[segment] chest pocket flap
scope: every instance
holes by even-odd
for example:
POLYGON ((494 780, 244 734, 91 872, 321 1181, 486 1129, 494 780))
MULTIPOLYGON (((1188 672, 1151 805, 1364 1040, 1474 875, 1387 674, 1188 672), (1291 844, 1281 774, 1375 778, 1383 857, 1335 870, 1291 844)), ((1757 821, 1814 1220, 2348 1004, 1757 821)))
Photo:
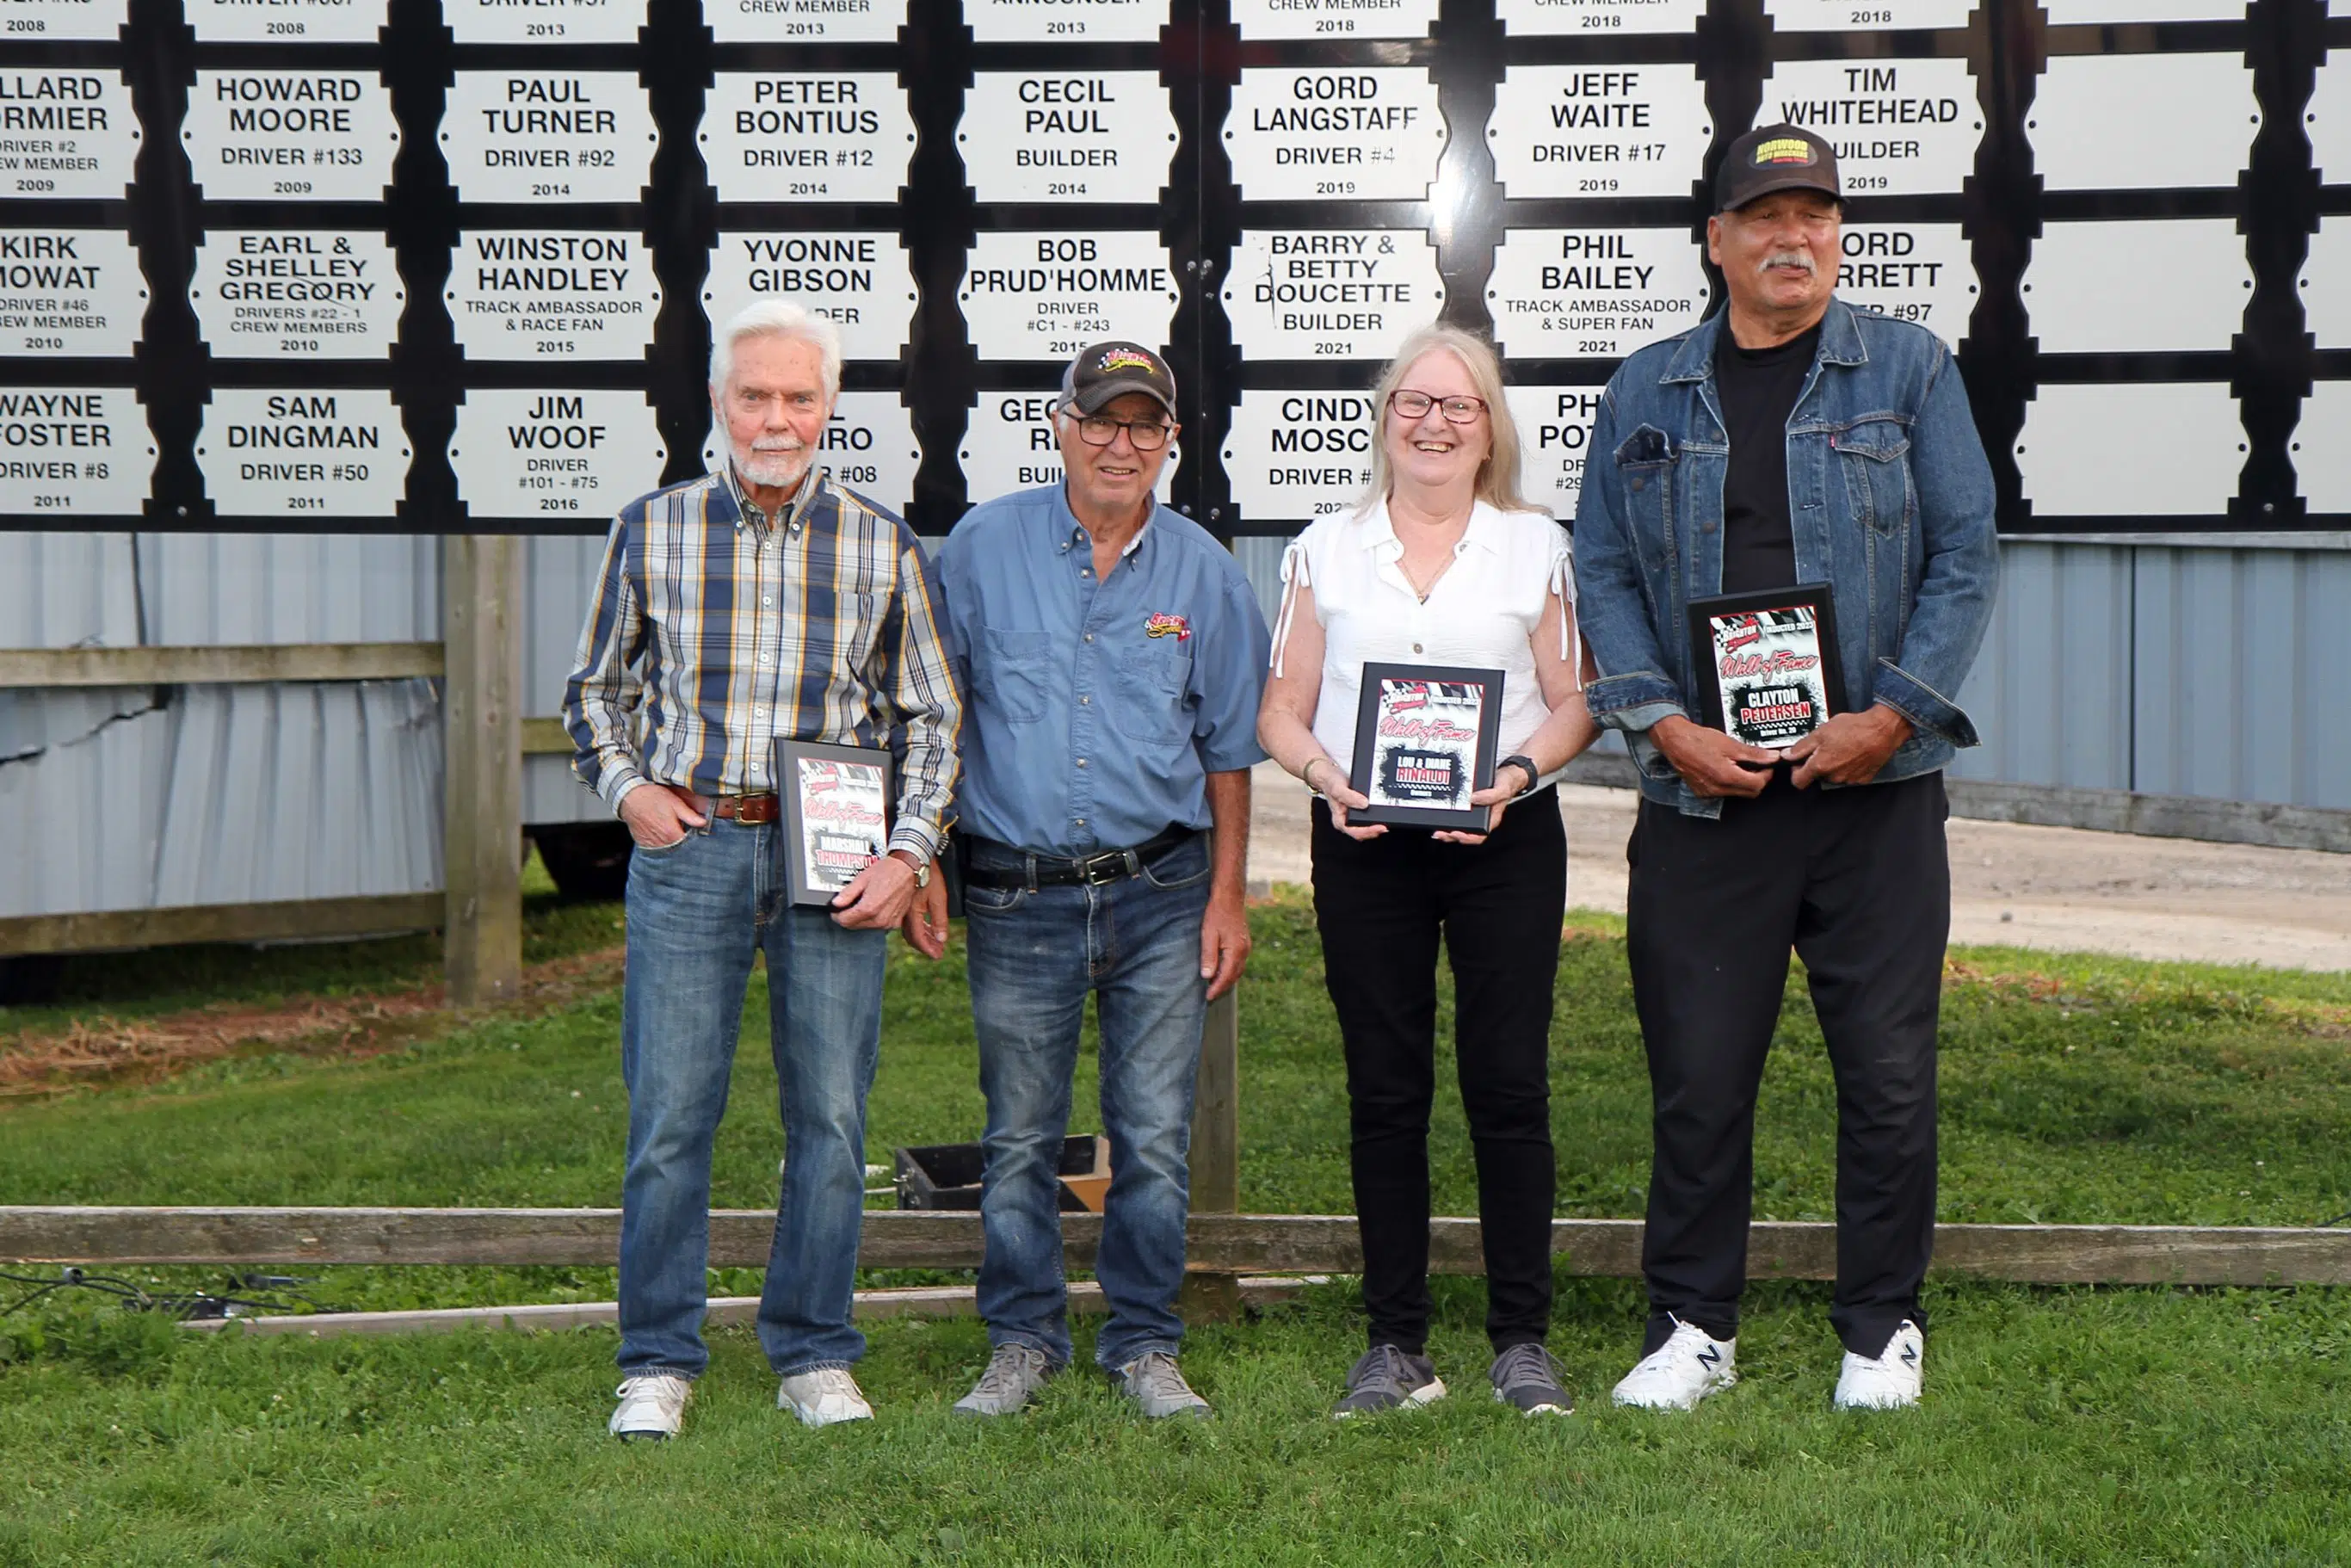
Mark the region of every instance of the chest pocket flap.
POLYGON ((1884 534, 1900 528, 1915 508, 1907 454, 1911 445, 1906 423, 1889 417, 1862 421, 1830 435, 1831 447, 1839 455, 1851 505, 1862 521, 1884 534))

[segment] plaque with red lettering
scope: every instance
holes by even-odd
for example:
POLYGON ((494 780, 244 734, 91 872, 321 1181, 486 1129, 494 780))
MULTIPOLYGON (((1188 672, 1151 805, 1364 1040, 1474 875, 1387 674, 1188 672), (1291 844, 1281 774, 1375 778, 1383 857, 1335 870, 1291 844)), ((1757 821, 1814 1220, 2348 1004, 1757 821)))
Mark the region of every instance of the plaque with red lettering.
POLYGON ((1504 674, 1501 670, 1371 662, 1364 664, 1350 786, 1372 804, 1349 810, 1350 822, 1419 826, 1483 833, 1489 809, 1469 805, 1470 793, 1492 782, 1504 674))
POLYGON ((1696 599, 1687 605, 1695 676, 1705 723, 1748 745, 1784 750, 1817 729, 1842 706, 1843 683, 1831 587, 1823 581, 1786 588, 1696 599))
POLYGON ((790 904, 830 907, 838 894, 886 852, 892 804, 892 754, 885 749, 786 738, 774 744, 775 781, 782 810, 780 845, 790 904))

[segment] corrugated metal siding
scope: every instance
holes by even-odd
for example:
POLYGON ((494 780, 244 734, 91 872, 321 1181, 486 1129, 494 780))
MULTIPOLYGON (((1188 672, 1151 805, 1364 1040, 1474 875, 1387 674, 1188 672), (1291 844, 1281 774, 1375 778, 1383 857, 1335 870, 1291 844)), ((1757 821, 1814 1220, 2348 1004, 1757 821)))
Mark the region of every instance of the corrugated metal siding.
POLYGON ((2060 545, 2011 539, 2002 542, 2001 594, 1981 652, 1958 699, 1978 727, 1982 746, 1960 753, 1953 775, 1964 779, 2111 789, 2130 789, 2132 585, 2131 548, 2060 545))
MULTIPOLYGON (((527 541, 525 556, 526 597, 522 622, 522 686, 525 715, 537 717, 559 716, 564 685, 572 668, 590 598, 604 550, 604 538, 537 537, 527 541)), ((525 758, 523 784, 524 821, 534 824, 610 820, 611 811, 572 775, 568 756, 532 756, 525 758)))
POLYGON ((186 645, 435 641, 441 637, 440 541, 433 537, 269 534, 149 534, 139 536, 139 560, 149 612, 146 640, 157 645, 186 645))

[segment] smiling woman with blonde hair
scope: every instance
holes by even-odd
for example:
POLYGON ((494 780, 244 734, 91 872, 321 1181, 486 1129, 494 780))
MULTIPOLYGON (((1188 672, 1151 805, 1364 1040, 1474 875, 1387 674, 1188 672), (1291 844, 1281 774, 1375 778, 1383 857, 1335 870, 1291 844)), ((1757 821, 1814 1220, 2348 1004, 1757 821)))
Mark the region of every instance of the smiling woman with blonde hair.
POLYGON ((1582 697, 1567 533, 1519 495, 1520 445, 1493 350, 1477 336, 1435 325, 1411 335, 1377 382, 1371 487, 1356 508, 1308 528, 1283 558, 1285 592, 1258 731, 1267 752, 1312 789, 1312 878, 1328 985, 1341 1027, 1347 1068, 1353 1185, 1364 1252, 1370 1347, 1349 1373, 1341 1417, 1429 1402, 1446 1391, 1426 1353, 1429 1197, 1426 1134, 1433 1094, 1437 952, 1442 936, 1457 985, 1457 1064, 1476 1158, 1488 1280, 1494 1396, 1530 1415, 1573 1408, 1546 1348, 1551 1299, 1550 1234, 1555 1180, 1549 1122, 1548 1042, 1565 890, 1565 845, 1552 779, 1595 735, 1582 697), (1358 824, 1348 814, 1370 803, 1349 782, 1363 667, 1369 661, 1502 669, 1494 785, 1468 798, 1489 812, 1482 833, 1358 824))

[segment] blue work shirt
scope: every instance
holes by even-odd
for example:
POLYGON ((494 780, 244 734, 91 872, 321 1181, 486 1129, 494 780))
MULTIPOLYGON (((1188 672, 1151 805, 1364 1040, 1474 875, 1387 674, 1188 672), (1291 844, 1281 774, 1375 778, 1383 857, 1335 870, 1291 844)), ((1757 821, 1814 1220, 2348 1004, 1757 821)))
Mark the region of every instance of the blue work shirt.
POLYGON ((1032 852, 1071 857, 1143 843, 1173 826, 1208 828, 1206 773, 1247 768, 1263 758, 1254 732, 1270 641, 1252 589, 1230 551, 1191 520, 1161 505, 1104 580, 1094 578, 1092 544, 1058 485, 1005 496, 976 507, 958 523, 940 552, 946 649, 966 702, 959 828, 1032 852))

